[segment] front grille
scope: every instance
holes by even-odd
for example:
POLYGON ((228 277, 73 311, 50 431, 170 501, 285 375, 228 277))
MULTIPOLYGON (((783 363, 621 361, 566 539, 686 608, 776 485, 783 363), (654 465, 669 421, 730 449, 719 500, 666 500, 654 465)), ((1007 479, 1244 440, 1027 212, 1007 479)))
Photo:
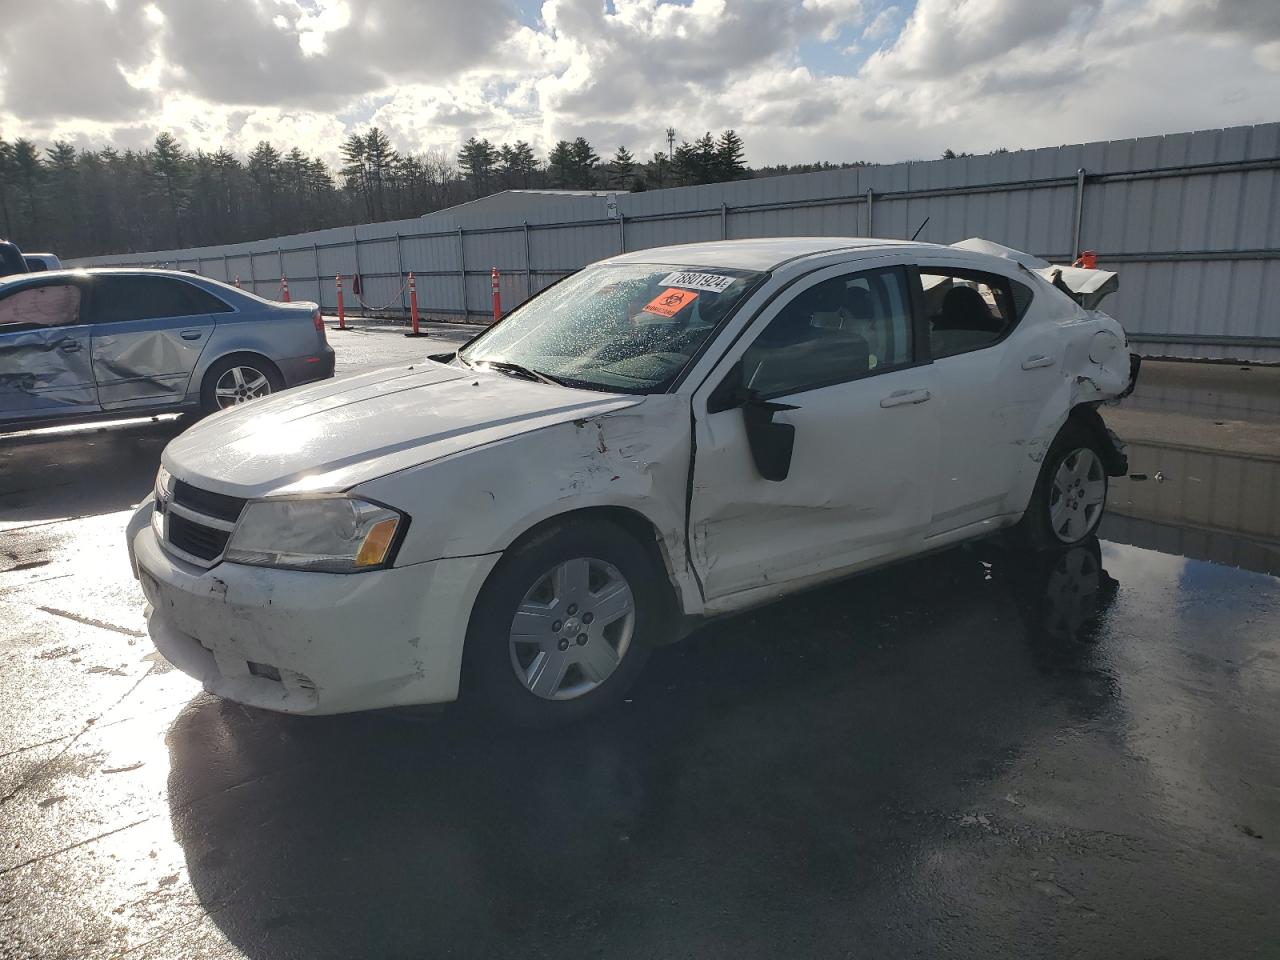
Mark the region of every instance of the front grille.
POLYGON ((195 511, 233 523, 237 521, 246 501, 242 499, 197 488, 181 480, 177 480, 174 487, 174 502, 195 511))
POLYGON ((189 519, 171 510, 167 517, 167 538, 169 543, 178 550, 205 561, 213 561, 223 553, 231 532, 209 527, 189 519))

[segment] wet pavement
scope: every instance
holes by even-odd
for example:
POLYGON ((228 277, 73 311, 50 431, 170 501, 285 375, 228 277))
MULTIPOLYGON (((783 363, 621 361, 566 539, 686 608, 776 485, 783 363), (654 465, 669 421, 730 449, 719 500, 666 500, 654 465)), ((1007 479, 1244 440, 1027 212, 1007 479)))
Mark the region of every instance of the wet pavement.
MULTIPOLYGON (((684 644, 658 651, 623 708, 577 727, 542 735, 495 728, 463 703, 440 714, 392 713, 312 719, 279 717, 213 699, 155 655, 142 632, 141 595, 129 574, 121 531, 129 506, 149 489, 160 450, 182 425, 168 421, 0 438, 0 957, 939 957, 1048 956, 1172 958, 1280 956, 1280 451, 1280 371, 1149 364, 1137 396, 1106 416, 1130 441, 1132 478, 1115 482, 1103 540, 1034 564, 986 543, 897 566, 704 627, 684 644)), ((333 334, 342 371, 416 354, 419 344, 388 332, 333 334)))

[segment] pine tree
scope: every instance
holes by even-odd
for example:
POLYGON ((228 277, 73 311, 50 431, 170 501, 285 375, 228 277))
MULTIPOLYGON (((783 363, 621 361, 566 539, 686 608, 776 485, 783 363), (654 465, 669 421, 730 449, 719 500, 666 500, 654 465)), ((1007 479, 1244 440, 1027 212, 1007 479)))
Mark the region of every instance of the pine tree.
POLYGON ((80 196, 80 174, 76 150, 71 144, 57 140, 46 152, 47 160, 47 201, 50 212, 50 228, 49 237, 52 246, 61 249, 75 246, 78 234, 83 226, 80 196))
POLYGON ((11 216, 9 202, 10 194, 16 181, 16 168, 14 164, 13 146, 0 137, 0 228, 3 232, 0 236, 9 237, 13 235, 13 224, 11 216))
POLYGON ((23 196, 25 211, 21 227, 36 245, 42 245, 44 237, 40 223, 41 218, 40 213, 39 188, 44 178, 44 166, 38 149, 34 143, 24 138, 19 138, 13 143, 12 154, 12 162, 16 179, 23 196))
POLYGON ((187 159, 185 153, 174 136, 166 131, 157 136, 150 155, 152 170, 167 204, 171 241, 173 247, 183 246, 181 223, 182 209, 185 204, 185 184, 187 169, 187 159))
POLYGON ((579 189, 588 189, 594 186, 595 171, 600 159, 586 139, 582 137, 576 137, 571 147, 573 179, 574 186, 579 189))
POLYGON ((365 147, 365 163, 368 174, 373 201, 374 216, 378 221, 387 219, 385 196, 387 179, 391 176, 396 154, 387 135, 376 126, 369 130, 364 139, 365 147))
POLYGON ((343 143, 340 151, 344 161, 341 171, 346 189, 361 198, 367 219, 372 220, 374 215, 374 209, 367 164, 367 150, 365 137, 357 133, 351 133, 343 143))
POLYGON ((538 165, 534 151, 530 144, 522 140, 516 142, 512 148, 515 172, 518 176, 521 187, 525 189, 529 188, 532 177, 537 173, 538 165))
POLYGON ((277 200, 280 162, 281 158, 279 152, 267 141, 260 141, 249 156, 248 171, 257 189, 260 206, 266 213, 265 223, 258 229, 265 229, 267 236, 277 234, 277 200))
POLYGON ((715 173, 717 181, 728 181, 738 179, 746 175, 745 148, 743 142, 733 129, 726 129, 721 135, 716 143, 715 156, 715 173))
POLYGON ((500 179, 500 186, 506 189, 512 188, 518 181, 517 160, 515 150, 508 144, 504 142, 498 149, 496 162, 500 179))
POLYGON ((465 178, 471 182, 475 199, 482 196, 489 183, 498 154, 489 140, 479 140, 472 135, 464 144, 457 157, 458 165, 465 178))
POLYGON ((635 159, 625 146, 620 146, 611 161, 609 167, 610 185, 623 190, 630 190, 634 181, 635 159))
POLYGON ((671 171, 675 184, 686 185, 702 182, 698 179, 699 167, 696 148, 686 141, 676 146, 671 163, 671 171))
POLYGON ((566 189, 572 180, 574 171, 574 158, 573 145, 565 140, 560 140, 554 146, 548 157, 548 165, 553 186, 559 189, 566 189))
POLYGON ((646 180, 654 188, 661 189, 670 185, 671 177, 671 161, 667 154, 656 152, 647 166, 646 180))

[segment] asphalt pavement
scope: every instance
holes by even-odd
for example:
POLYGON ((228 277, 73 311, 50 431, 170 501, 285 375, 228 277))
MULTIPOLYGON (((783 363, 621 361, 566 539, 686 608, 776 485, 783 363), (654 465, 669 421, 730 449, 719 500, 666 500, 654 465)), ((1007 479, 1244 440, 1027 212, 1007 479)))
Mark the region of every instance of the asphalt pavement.
MULTIPOLYGON (((1114 483, 1102 540, 1038 563, 980 544, 883 570, 704 627, 685 643, 658 651, 623 708, 576 727, 542 735, 496 728, 464 703, 443 711, 290 719, 210 698, 151 650, 121 532, 130 507, 149 490, 162 446, 184 426, 173 418, 0 436, 0 957, 726 957, 1280 957, 1280 442, 1280 370, 1148 363, 1137 395, 1105 416, 1130 441, 1131 477, 1114 483)), ((370 327, 331 333, 341 374, 422 356, 471 332, 433 327, 425 341, 370 327)))

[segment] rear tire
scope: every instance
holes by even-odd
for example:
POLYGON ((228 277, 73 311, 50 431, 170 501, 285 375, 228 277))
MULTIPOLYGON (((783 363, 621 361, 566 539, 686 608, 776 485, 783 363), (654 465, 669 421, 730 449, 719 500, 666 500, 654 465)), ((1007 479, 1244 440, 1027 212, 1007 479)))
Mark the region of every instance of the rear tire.
POLYGON ((201 395, 201 406, 203 413, 209 414, 280 391, 284 388, 283 378, 274 364, 262 357, 250 354, 242 354, 225 357, 217 361, 208 369, 202 382, 201 395))
POLYGON ((668 598, 650 553, 625 530, 605 521, 570 521, 541 533, 508 553, 493 571, 476 601, 466 639, 466 672, 486 706, 515 725, 542 729, 568 724, 619 702, 640 673, 654 645, 661 644, 670 623, 668 598))
POLYGON ((1060 549, 1081 543, 1096 532, 1103 516, 1108 488, 1105 454, 1091 431, 1069 419, 1051 445, 1042 465, 1026 513, 1012 531, 1016 545, 1036 551, 1060 549))

